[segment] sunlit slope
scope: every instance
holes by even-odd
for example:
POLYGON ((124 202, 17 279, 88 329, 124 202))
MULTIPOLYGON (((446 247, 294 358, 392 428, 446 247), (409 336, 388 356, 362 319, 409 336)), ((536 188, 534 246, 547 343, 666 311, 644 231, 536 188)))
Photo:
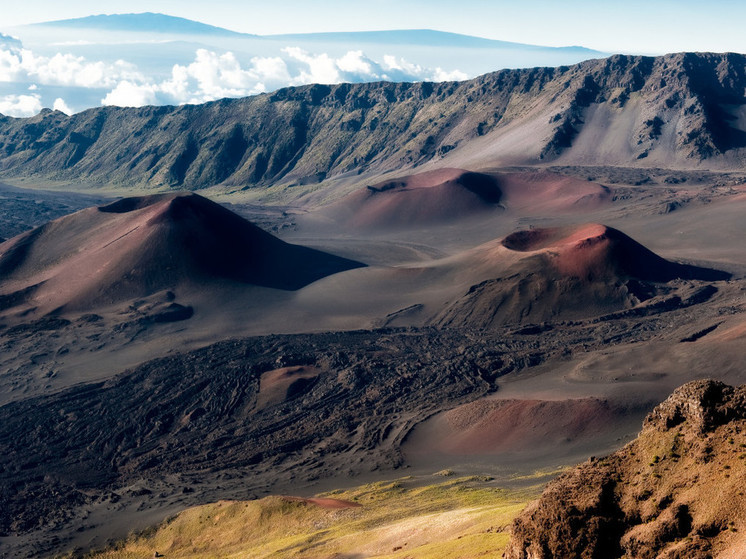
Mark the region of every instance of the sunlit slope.
POLYGON ((134 536, 106 551, 90 554, 91 558, 136 558, 153 556, 156 552, 170 558, 220 557, 225 558, 298 557, 477 557, 486 554, 500 555, 508 541, 507 526, 537 490, 510 491, 490 486, 486 478, 470 477, 423 487, 411 487, 411 479, 370 484, 346 491, 334 491, 312 500, 274 496, 255 501, 224 501, 187 510, 140 536, 134 536))

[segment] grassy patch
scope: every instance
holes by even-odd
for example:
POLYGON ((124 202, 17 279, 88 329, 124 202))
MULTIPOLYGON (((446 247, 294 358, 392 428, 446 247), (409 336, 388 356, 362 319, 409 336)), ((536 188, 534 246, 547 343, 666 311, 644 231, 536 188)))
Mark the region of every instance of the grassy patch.
POLYGON ((337 554, 358 553, 373 557, 451 558, 456 557, 475 557, 486 553, 500 555, 508 542, 507 528, 529 499, 537 497, 540 487, 519 491, 510 491, 493 487, 482 479, 471 476, 424 487, 413 487, 410 479, 365 485, 351 490, 330 492, 319 496, 350 501, 363 506, 339 510, 324 509, 303 501, 294 501, 276 497, 244 502, 223 501, 186 510, 144 535, 134 536, 107 549, 88 555, 97 558, 133 558, 152 557, 156 551, 168 558, 198 558, 331 557, 337 554))

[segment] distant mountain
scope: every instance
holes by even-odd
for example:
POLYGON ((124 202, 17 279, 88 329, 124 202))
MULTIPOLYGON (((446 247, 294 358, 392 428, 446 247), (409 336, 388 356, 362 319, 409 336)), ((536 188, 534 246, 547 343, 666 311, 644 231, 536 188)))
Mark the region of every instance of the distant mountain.
POLYGON ((746 159, 746 128, 737 116, 746 106, 746 55, 686 53, 656 57, 615 56, 567 67, 505 70, 463 82, 314 85, 284 89, 259 96, 175 107, 95 108, 69 117, 59 112, 47 111, 30 119, 0 118, 0 176, 44 178, 110 184, 198 189, 221 183, 241 187, 308 184, 346 173, 374 177, 383 172, 437 161, 438 165, 471 169, 498 164, 535 164, 541 162, 625 166, 740 169, 746 159))
POLYGON ((115 14, 103 14, 71 19, 37 23, 31 27, 49 27, 72 28, 95 30, 126 31, 147 33, 200 34, 234 36, 252 36, 187 19, 158 13, 145 12, 147 13, 115 14))
POLYGON ((182 18, 156 13, 98 15, 6 28, 0 23, 0 30, 20 39, 12 43, 0 36, 0 49, 17 58, 22 48, 33 54, 35 63, 22 65, 6 82, 0 82, 0 111, 13 116, 30 116, 44 107, 65 106, 73 113, 101 104, 125 106, 180 104, 243 96, 262 91, 273 91, 292 85, 315 83, 361 83, 385 80, 399 82, 462 80, 504 68, 520 68, 568 65, 607 54, 581 47, 548 47, 515 43, 425 29, 355 32, 267 35, 263 36, 237 32, 182 18), (173 71, 176 64, 188 70, 179 74, 179 87, 173 87, 173 71), (80 64, 90 67, 91 71, 81 71, 80 64), (230 72, 222 67, 232 64, 230 72))
POLYGON ((28 27, 35 27, 125 32, 224 36, 231 38, 259 38, 276 41, 287 41, 295 43, 342 43, 347 45, 366 44, 376 44, 471 48, 535 50, 581 53, 589 57, 606 56, 605 53, 579 46, 551 47, 496 40, 461 34, 428 29, 415 29, 339 32, 305 33, 262 35, 242 33, 184 18, 158 13, 147 12, 126 14, 103 14, 71 19, 37 23, 28 27))
POLYGON ((534 50, 569 51, 586 54, 590 57, 595 56, 605 56, 605 53, 579 46, 551 47, 496 40, 461 34, 428 29, 415 29, 339 32, 305 33, 262 35, 242 33, 184 18, 158 13, 147 12, 124 14, 105 14, 33 24, 29 27, 49 27, 151 33, 222 35, 232 37, 250 37, 293 42, 317 42, 355 44, 376 44, 383 43, 393 45, 442 46, 469 48, 529 49, 534 50))
POLYGON ((558 47, 549 47, 489 39, 467 35, 427 29, 372 31, 354 32, 339 32, 271 35, 266 37, 272 39, 294 41, 292 40, 327 42, 341 42, 350 44, 359 43, 384 43, 395 45, 444 46, 471 48, 551 50, 562 51, 569 51, 587 54, 589 58, 596 56, 607 56, 599 51, 578 46, 558 47))

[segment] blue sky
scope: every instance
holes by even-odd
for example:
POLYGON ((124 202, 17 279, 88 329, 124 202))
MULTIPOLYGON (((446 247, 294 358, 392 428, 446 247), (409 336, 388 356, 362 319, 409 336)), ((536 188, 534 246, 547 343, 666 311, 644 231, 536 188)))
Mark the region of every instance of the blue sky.
POLYGON ((2 17, 4 26, 69 18, 101 13, 121 13, 151 11, 184 17, 243 32, 260 34, 416 28, 430 28, 504 40, 551 46, 580 45, 604 51, 654 54, 679 51, 727 51, 746 52, 746 34, 742 31, 746 16, 746 3, 741 0, 711 0, 707 2, 688 0, 514 0, 283 0, 265 1, 213 0, 108 0, 104 4, 98 0, 25 0, 15 4, 12 10, 5 10, 2 17))
POLYGON ((503 68, 575 64, 590 55, 578 50, 456 47, 448 43, 425 47, 380 39, 379 43, 359 41, 321 42, 299 38, 262 39, 209 36, 173 41, 153 33, 103 33, 27 28, 12 26, 99 14, 157 12, 190 19, 241 32, 262 35, 300 33, 428 28, 514 42, 548 46, 582 46, 604 52, 653 55, 681 51, 730 51, 746 53, 746 35, 741 28, 746 19, 746 0, 712 0, 708 3, 690 0, 315 0, 106 0, 22 0, 0 17, 0 31, 10 32, 15 38, 0 35, 0 113, 11 116, 30 116, 49 106, 70 114, 99 105, 131 106, 200 103, 225 97, 241 97, 301 84, 379 81, 458 81, 503 68))

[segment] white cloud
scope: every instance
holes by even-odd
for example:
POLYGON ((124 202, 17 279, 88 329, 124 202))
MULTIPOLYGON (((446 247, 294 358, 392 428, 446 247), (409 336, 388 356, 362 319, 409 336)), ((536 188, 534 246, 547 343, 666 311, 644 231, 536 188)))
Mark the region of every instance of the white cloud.
POLYGON ((74 112, 66 103, 63 98, 56 98, 53 104, 53 109, 60 111, 68 115, 70 115, 74 112))
POLYGON ((393 55, 385 55, 380 63, 366 56, 362 50, 352 50, 337 58, 324 52, 314 53, 292 46, 281 49, 278 56, 255 57, 243 62, 231 52, 218 53, 204 48, 196 50, 193 61, 187 64, 175 64, 168 79, 159 79, 144 74, 133 64, 121 59, 113 63, 91 60, 61 51, 51 56, 38 55, 26 48, 17 40, 0 34, 0 82, 19 83, 17 94, 3 99, 7 114, 30 114, 32 110, 40 111, 45 86, 76 88, 61 91, 53 106, 69 114, 82 108, 79 99, 91 99, 81 95, 80 90, 108 90, 100 102, 105 105, 134 106, 170 104, 200 103, 227 97, 241 97, 274 90, 291 85, 318 83, 362 82, 382 80, 403 81, 445 81, 465 79, 467 75, 457 70, 431 69, 414 64, 393 55), (27 90, 35 93, 23 95, 27 90))
POLYGON ((121 60, 109 65, 100 61, 88 61, 83 57, 70 54, 58 53, 51 57, 37 55, 30 50, 22 47, 20 43, 0 42, 0 82, 25 82, 32 81, 39 84, 91 88, 102 88, 113 87, 122 80, 131 80, 146 81, 145 77, 138 72, 136 66, 121 60))
POLYGON ((160 101, 170 103, 200 103, 226 97, 240 97, 265 92, 269 86, 273 89, 287 85, 291 80, 287 66, 281 57, 254 57, 245 69, 233 54, 228 52, 221 55, 205 49, 199 49, 196 53, 194 61, 188 65, 173 65, 171 78, 153 86, 154 93, 160 101))
POLYGON ((300 71, 298 75, 292 78, 289 85, 297 85, 313 83, 331 84, 343 81, 340 74, 339 69, 335 60, 325 53, 317 55, 313 55, 298 47, 288 47, 281 50, 293 60, 303 63, 306 67, 300 71))
POLYGON ((439 67, 434 70, 433 76, 433 81, 439 82, 448 81, 460 81, 468 79, 468 75, 458 70, 454 70, 450 72, 447 72, 439 67))
POLYGON ((393 55, 384 55, 384 68, 388 70, 401 72, 412 75, 420 75, 427 71, 419 65, 410 63, 403 58, 398 58, 393 55))
POLYGON ((349 51, 344 56, 337 60, 337 66, 344 72, 373 77, 378 77, 378 74, 374 71, 373 66, 375 63, 364 55, 362 51, 359 50, 355 51, 349 51))
POLYGON ((105 105, 113 105, 127 107, 137 107, 156 104, 157 100, 156 93, 156 87, 151 85, 141 85, 128 81, 122 81, 111 91, 106 96, 101 102, 105 105))
POLYGON ((440 81, 465 79, 466 75, 458 71, 447 72, 439 68, 433 70, 409 63, 403 59, 388 55, 384 57, 384 64, 380 64, 369 58, 360 50, 349 51, 339 58, 334 58, 326 53, 314 54, 297 47, 286 47, 281 51, 286 57, 253 57, 245 67, 231 51, 221 54, 205 49, 196 50, 194 61, 187 65, 177 64, 173 66, 170 78, 159 83, 148 83, 135 77, 120 81, 101 102, 106 105, 137 106, 148 104, 166 104, 200 103, 227 97, 243 97, 287 86, 315 83, 333 84, 343 82, 361 82, 388 79, 399 81, 440 81))
POLYGON ((251 71, 256 75, 259 80, 275 83, 287 84, 291 79, 287 65, 283 59, 279 57, 256 57, 252 59, 252 67, 251 71))
POLYGON ((243 69, 233 53, 229 52, 220 55, 205 49, 199 49, 196 54, 195 61, 186 68, 186 76, 195 80, 197 85, 196 100, 211 100, 224 97, 235 97, 247 95, 254 91, 259 78, 252 71, 243 69))
POLYGON ((38 114, 42 108, 41 100, 39 95, 34 94, 32 95, 7 95, 0 98, 0 113, 7 116, 18 117, 28 117, 38 114))

